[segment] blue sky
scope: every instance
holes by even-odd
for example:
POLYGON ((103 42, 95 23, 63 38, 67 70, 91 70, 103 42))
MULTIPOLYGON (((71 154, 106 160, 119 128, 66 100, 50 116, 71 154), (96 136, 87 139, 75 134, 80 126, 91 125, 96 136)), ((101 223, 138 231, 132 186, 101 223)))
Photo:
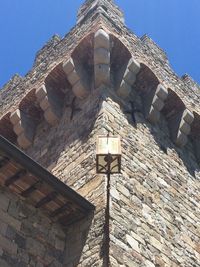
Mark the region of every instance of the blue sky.
MULTIPOLYGON (((76 21, 76 14, 79 7, 84 1, 78 0, 1 0, 0 17, 0 89, 16 72, 23 76, 31 69, 36 52, 45 44, 52 35, 56 33, 63 36, 73 27, 76 21)), ((116 0, 116 2, 125 13, 125 20, 128 27, 140 37, 146 33, 162 48, 167 52, 170 63, 177 74, 181 76, 185 73, 189 73, 200 85, 200 15, 200 0, 116 0)))

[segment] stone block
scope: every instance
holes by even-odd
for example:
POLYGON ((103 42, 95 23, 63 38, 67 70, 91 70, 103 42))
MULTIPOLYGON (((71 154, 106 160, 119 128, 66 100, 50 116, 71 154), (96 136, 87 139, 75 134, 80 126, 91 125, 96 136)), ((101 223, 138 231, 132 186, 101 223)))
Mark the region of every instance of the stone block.
POLYGON ((95 40, 94 42, 94 46, 95 50, 97 48, 104 48, 108 50, 110 49, 110 41, 109 34, 108 34, 102 29, 98 30, 95 34, 94 39, 95 40))
POLYGON ((42 85, 40 88, 36 89, 36 93, 35 93, 37 98, 39 101, 45 97, 47 93, 45 85, 42 85))
POLYGON ((59 121, 59 117, 57 116, 56 115, 52 110, 50 106, 46 111, 45 109, 44 116, 45 118, 48 123, 53 126, 54 125, 59 121))
POLYGON ((70 59, 63 63, 63 69, 64 71, 67 75, 73 71, 75 67, 74 68, 74 63, 72 58, 70 58, 70 59))
POLYGON ((146 118, 152 123, 157 123, 159 121, 160 117, 160 112, 158 111, 153 107, 152 106, 147 117, 146 118))
POLYGON ((164 108, 165 102, 165 101, 168 95, 168 91, 165 89, 163 85, 159 84, 153 91, 153 89, 149 92, 143 96, 143 101, 145 117, 152 123, 154 123, 154 124, 158 122, 160 118, 160 113, 163 108, 164 108))
POLYGON ((17 110, 13 112, 10 116, 11 123, 14 125, 18 123, 19 122, 21 118, 21 114, 19 109, 17 109, 17 110))
POLYGON ((193 122, 194 118, 194 117, 193 113, 188 110, 185 110, 183 113, 183 120, 189 124, 191 124, 193 122))
POLYGON ((72 89, 75 95, 79 98, 84 98, 88 95, 88 91, 87 90, 83 85, 80 80, 73 86, 73 87, 72 89))
POLYGON ((132 86, 135 82, 136 80, 136 74, 135 74, 128 69, 125 71, 124 78, 123 79, 130 85, 132 86))
POLYGON ((155 267, 155 265, 151 262, 148 260, 146 260, 145 263, 145 267, 155 267))
POLYGON ((70 84, 74 85, 77 81, 78 83, 79 78, 80 79, 76 71, 74 70, 70 73, 69 73, 68 77, 67 75, 68 80, 70 83, 70 84))
POLYGON ((109 50, 108 50, 104 48, 96 48, 94 51, 94 62, 95 66, 97 64, 110 64, 110 54, 109 50))
POLYGON ((129 97, 128 96, 131 92, 131 87, 135 82, 137 77, 136 76, 139 71, 140 67, 140 64, 136 62, 133 58, 131 58, 128 63, 126 67, 125 66, 123 67, 122 68, 120 72, 119 71, 119 76, 120 78, 118 78, 120 85, 118 90, 117 88, 117 94, 123 98, 129 97), (121 83, 120 81, 122 72, 123 74, 121 83), (126 68, 124 70, 124 67, 126 68))
POLYGON ((110 80, 110 67, 109 65, 101 64, 97 64, 99 65, 95 65, 94 69, 95 73, 95 87, 97 88, 102 84, 109 84, 110 80))
POLYGON ((152 236, 150 238, 150 244, 160 251, 162 250, 163 244, 158 240, 152 236))
POLYGON ((40 108, 41 106, 42 110, 44 110, 48 109, 50 105, 49 100, 47 95, 41 100, 40 104, 40 108))
POLYGON ((0 210, 2 210, 7 211, 10 201, 9 197, 8 196, 4 194, 0 191, 0 210))
MULTIPOLYGON (((0 259, 0 266, 3 267, 11 267, 4 259, 0 259)), ((0 248, 0 253, 2 251, 0 248)), ((3 254, 3 253, 2 252, 2 254, 3 254)))
POLYGON ((126 237, 127 242, 130 246, 130 247, 136 251, 136 252, 140 253, 141 252, 139 246, 138 242, 131 236, 127 234, 126 237))
POLYGON ((6 234, 6 233, 8 226, 6 223, 0 221, 0 234, 3 236, 7 235, 6 234))
POLYGON ((156 95, 155 95, 152 102, 152 105, 157 111, 161 111, 163 109, 164 105, 164 104, 163 100, 156 95))
POLYGON ((4 237, 1 234, 0 237, 0 248, 1 248, 7 252, 13 255, 16 255, 17 253, 17 245, 13 242, 12 242, 8 239, 4 237))
POLYGON ((20 147, 24 149, 29 148, 27 147, 31 146, 32 142, 33 141, 28 138, 27 137, 23 131, 17 138, 17 141, 20 147))
POLYGON ((55 241, 55 247, 57 250, 64 251, 65 247, 65 240, 63 240, 57 237, 55 241))
POLYGON ((19 136, 24 130, 22 125, 22 121, 19 121, 18 123, 14 125, 13 129, 15 133, 19 136))
POLYGON ((132 89, 130 85, 123 80, 121 84, 119 90, 118 88, 117 94, 121 97, 125 98, 128 97, 132 89))
POLYGON ((168 94, 168 90, 161 84, 159 84, 156 91, 156 95, 161 99, 164 101, 167 99, 168 94))
POLYGON ((191 133, 191 128, 189 124, 184 120, 181 120, 181 121, 180 125, 179 130, 185 134, 185 135, 189 135, 190 131, 191 133))
POLYGON ((179 131, 175 142, 176 144, 177 145, 181 147, 185 146, 188 140, 187 135, 186 136, 183 132, 179 131))
POLYGON ((35 256, 39 256, 43 257, 45 252, 45 248, 44 245, 31 237, 28 237, 26 241, 26 248, 29 253, 31 253, 31 255, 35 256))
POLYGON ((19 146, 25 149, 31 145, 32 143, 33 137, 35 133, 36 124, 34 120, 27 116, 24 112, 17 109, 16 111, 11 114, 10 118, 13 125, 13 129, 15 133, 16 133, 18 137, 17 139, 19 146))
POLYGON ((141 68, 140 63, 138 63, 135 59, 131 58, 129 61, 127 68, 136 75, 139 73, 140 69, 141 68))
POLYGON ((171 118, 168 119, 168 123, 171 135, 173 141, 177 146, 181 147, 185 146, 188 140, 187 136, 189 135, 191 131, 191 127, 190 125, 192 124, 194 117, 194 115, 188 110, 186 109, 182 111, 175 115, 171 118))

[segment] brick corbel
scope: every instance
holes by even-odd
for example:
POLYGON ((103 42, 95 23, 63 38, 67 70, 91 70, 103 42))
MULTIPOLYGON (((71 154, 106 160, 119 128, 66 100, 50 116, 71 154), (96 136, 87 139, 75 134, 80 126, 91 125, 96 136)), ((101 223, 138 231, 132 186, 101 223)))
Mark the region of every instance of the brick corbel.
POLYGON ((97 88, 103 84, 109 84, 110 82, 110 37, 102 28, 95 33, 94 38, 94 70, 95 88, 97 88))
POLYGON ((191 112, 187 109, 185 109, 185 110, 174 115, 170 118, 169 117, 168 122, 169 128, 173 142, 178 146, 181 147, 185 146, 188 140, 188 137, 191 131, 191 125, 194 119, 194 116, 192 112, 191 112))
POLYGON ((193 122, 191 126, 191 138, 193 145, 195 153, 195 154, 198 164, 200 164, 200 115, 198 113, 194 112, 193 115, 194 113, 194 118, 193 122))
POLYGON ((131 92, 133 84, 135 83, 137 74, 139 73, 140 69, 140 63, 138 63, 135 59, 131 58, 128 63, 127 65, 124 73, 123 78, 117 91, 117 94, 121 97, 125 98, 128 97, 131 92))
POLYGON ((47 87, 43 84, 41 87, 36 90, 36 96, 41 108, 44 112, 44 116, 46 120, 49 124, 53 126, 53 125, 57 124, 61 117, 62 116, 63 106, 64 99, 60 96, 58 91, 51 89, 52 90, 45 88, 47 87))
POLYGON ((160 117, 160 113, 164 106, 165 100, 166 100, 168 95, 168 91, 163 85, 159 84, 154 92, 154 90, 151 90, 147 95, 146 93, 143 97, 144 109, 146 119, 147 119, 152 123, 156 123, 159 121, 160 117))
POLYGON ((194 138, 193 141, 193 145, 195 153, 195 154, 198 164, 200 164, 200 138, 194 138))
POLYGON ((88 94, 89 92, 87 83, 86 79, 82 80, 84 79, 78 74, 82 72, 79 65, 79 70, 76 68, 74 62, 72 58, 70 58, 70 59, 63 63, 63 69, 66 75, 68 80, 72 87, 72 90, 75 96, 82 99, 83 98, 85 98, 88 94))
POLYGON ((20 147, 21 147, 24 149, 28 148, 32 144, 34 135, 35 133, 36 125, 34 120, 29 117, 22 111, 18 109, 17 110, 10 114, 10 120, 13 126, 13 129, 17 136, 17 141, 20 147))

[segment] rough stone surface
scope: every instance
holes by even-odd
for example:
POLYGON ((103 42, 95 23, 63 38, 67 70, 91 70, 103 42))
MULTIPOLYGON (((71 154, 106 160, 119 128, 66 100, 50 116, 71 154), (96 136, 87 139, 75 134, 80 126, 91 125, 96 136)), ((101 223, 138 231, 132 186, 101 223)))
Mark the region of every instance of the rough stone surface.
MULTIPOLYGON (((1 117, 17 109, 25 96, 35 88, 37 97, 29 114, 34 118, 41 114, 31 146, 25 150, 27 154, 44 166, 62 181, 70 186, 96 206, 95 213, 72 225, 64 232, 61 228, 31 206, 2 188, 0 194, 0 266, 29 266, 39 267, 52 266, 75 267, 102 266, 107 267, 108 255, 111 266, 128 267, 198 267, 200 263, 200 180, 199 155, 196 150, 199 145, 200 127, 199 110, 200 88, 187 74, 180 79, 171 69, 165 53, 146 35, 140 39, 128 30, 122 20, 122 14, 111 0, 88 1, 83 5, 79 12, 77 25, 62 40, 55 36, 38 54, 32 69, 23 79, 17 76, 4 87, 0 94, 0 111, 1 117), (120 136, 122 141, 122 172, 111 177, 110 193, 106 199, 108 191, 107 177, 96 174, 95 161, 96 137, 100 134, 108 134, 108 132, 120 136), (100 67, 94 64, 94 36, 100 29, 107 33, 101 40, 101 48, 108 49, 108 36, 113 45, 110 49, 110 64, 103 65, 103 72, 110 74, 110 83, 96 88, 94 84, 95 68, 100 67), (90 89, 84 99, 75 97, 83 90, 78 86, 76 91, 71 90, 70 83, 78 83, 74 73, 69 82, 62 68, 54 71, 56 66, 68 61, 72 57, 75 63, 83 66, 90 79, 90 89), (50 125, 44 118, 49 105, 46 90, 39 92, 45 82, 50 88, 63 93, 63 106, 57 124, 50 125), (155 124, 151 124, 146 118, 144 98, 149 94, 153 95, 151 105, 157 107, 155 124), (184 146, 178 147, 171 136, 169 120, 176 114, 181 115, 175 123, 176 135, 184 146), (117 93, 118 87, 115 83, 120 72, 124 83, 129 82, 125 96, 117 93), (131 70, 133 66, 127 63, 132 58, 138 62, 134 76, 123 75, 126 69, 131 70), (162 90, 155 91, 159 84, 166 88, 163 99, 162 90), (166 100, 162 103, 155 98, 155 92, 159 99, 166 100), (132 109, 128 110, 131 101, 132 109)), ((72 73, 75 65, 64 67, 65 72, 72 73)), ((9 132, 13 130, 6 116, 9 132)), ((6 128, 0 124, 0 129, 6 128)))

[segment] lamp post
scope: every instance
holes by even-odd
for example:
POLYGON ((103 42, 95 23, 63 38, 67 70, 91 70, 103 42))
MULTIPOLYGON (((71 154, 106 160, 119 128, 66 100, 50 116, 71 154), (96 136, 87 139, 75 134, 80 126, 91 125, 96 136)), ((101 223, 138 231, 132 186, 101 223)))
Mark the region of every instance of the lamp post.
POLYGON ((96 162, 96 169, 97 173, 102 174, 106 174, 107 176, 107 201, 105 215, 105 225, 104 229, 105 241, 104 246, 106 266, 110 266, 109 258, 110 242, 110 231, 109 227, 110 221, 110 178, 111 174, 121 173, 121 142, 119 137, 117 136, 109 136, 109 134, 106 136, 98 136, 97 141, 96 162))

